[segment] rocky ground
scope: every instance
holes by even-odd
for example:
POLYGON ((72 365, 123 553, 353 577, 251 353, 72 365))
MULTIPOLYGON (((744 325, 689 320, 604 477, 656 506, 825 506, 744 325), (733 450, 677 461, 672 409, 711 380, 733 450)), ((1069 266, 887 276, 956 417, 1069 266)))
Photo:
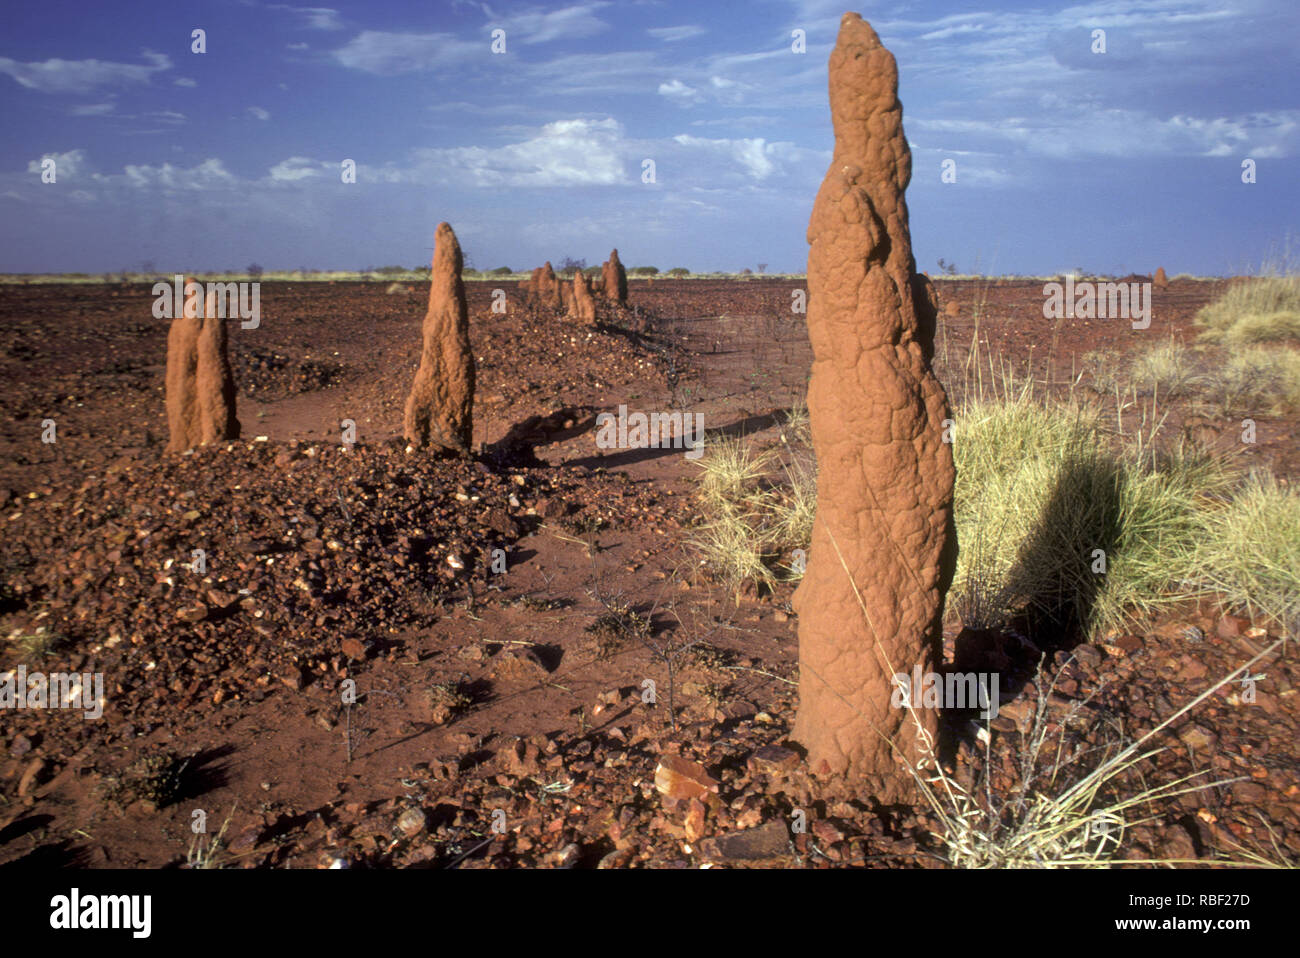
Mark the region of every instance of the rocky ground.
MULTIPOLYGON (((810 781, 791 742, 798 647, 789 587, 737 599, 713 582, 687 547, 696 467, 675 449, 599 450, 592 437, 596 413, 618 407, 701 412, 708 428, 779 444, 781 412, 802 394, 810 357, 801 318, 789 309, 797 281, 632 281, 630 311, 605 307, 594 331, 521 308, 514 287, 506 315, 492 312, 492 283, 470 283, 471 339, 478 362, 474 462, 437 462, 406 453, 396 433, 418 356, 424 290, 388 292, 383 284, 264 284, 259 329, 230 329, 243 439, 183 456, 163 456, 165 322, 151 318, 148 287, 0 286, 0 369, 8 386, 0 433, 1 667, 105 674, 103 718, 89 721, 73 709, 0 712, 0 864, 81 866, 398 867, 944 866, 931 809, 874 807, 850 787, 810 781), (191 833, 195 809, 207 816, 206 838, 191 833), (57 443, 39 441, 46 419, 56 422, 57 443), (356 444, 343 444, 343 420, 356 423, 356 444)), ((981 738, 965 716, 947 716, 941 756, 959 783, 1009 796, 1033 771, 1021 760, 1041 728, 1083 767, 1122 735, 1130 742, 1274 642, 1277 633, 1205 602, 1096 644, 1009 633, 983 645, 984 666, 1003 673, 1003 711, 981 738)), ((1152 741, 1165 747, 1119 783, 1134 790, 1207 769, 1221 785, 1134 808, 1120 857, 1216 861, 1248 850, 1296 861, 1300 843, 1295 652, 1287 646, 1255 662, 1250 694, 1233 682, 1152 741)), ((940 372, 954 389, 970 341, 1035 364, 1046 382, 1066 382, 1085 351, 1145 343, 1124 321, 1043 321, 1041 283, 937 282, 941 299, 959 304, 940 334, 940 372)), ((1190 338, 1193 312, 1221 290, 1215 283, 1180 281, 1156 293, 1154 335, 1190 338)), ((1288 479, 1298 470, 1292 422, 1262 419, 1252 456, 1288 479)))

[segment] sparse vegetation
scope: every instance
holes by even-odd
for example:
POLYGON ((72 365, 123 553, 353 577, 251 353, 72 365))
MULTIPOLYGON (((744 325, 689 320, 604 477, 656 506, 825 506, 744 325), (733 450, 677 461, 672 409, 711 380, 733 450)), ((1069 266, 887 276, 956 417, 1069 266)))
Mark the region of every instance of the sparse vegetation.
POLYGON ((708 570, 735 593, 749 583, 769 590, 782 578, 801 578, 802 570, 789 563, 779 564, 797 548, 806 548, 811 535, 816 503, 816 471, 811 449, 806 406, 798 405, 787 414, 781 439, 784 448, 757 451, 751 442, 723 437, 706 443, 704 456, 697 463, 702 468, 700 499, 704 518, 691 542, 708 570))
MULTIPOLYGON (((917 717, 917 703, 904 703, 918 730, 917 756, 899 754, 938 823, 933 833, 944 849, 948 863, 959 868, 1106 868, 1120 862, 1127 830, 1160 819, 1152 804, 1224 785, 1224 780, 1206 780, 1211 770, 1202 769, 1159 785, 1148 785, 1144 765, 1167 749, 1150 746, 1163 730, 1175 724, 1221 688, 1249 672, 1254 663, 1272 653, 1285 640, 1278 640, 1244 665, 1218 681, 1135 740, 1127 742, 1122 727, 1115 725, 1102 745, 1090 744, 1090 733, 1105 720, 1087 713, 1088 698, 1068 703, 1064 714, 1049 715, 1056 680, 1039 697, 1026 734, 1019 737, 1018 753, 994 756, 993 737, 985 726, 979 739, 984 743, 984 787, 964 787, 938 760, 938 746, 917 717), (989 769, 1019 766, 1012 787, 995 792, 987 778, 989 769)), ((1294 867, 1275 847, 1276 858, 1238 848, 1241 857, 1219 859, 1220 864, 1242 867, 1294 867)), ((1184 864, 1184 860, 1143 858, 1141 864, 1184 864)), ((859 593, 857 599, 870 628, 870 621, 859 593)), ((1006 738, 998 738, 1001 749, 1012 747, 1006 738)))
MULTIPOLYGON (((1159 733, 1186 715, 1217 690, 1247 671, 1245 666, 1221 680, 1137 739, 1129 742, 1117 724, 1104 745, 1089 745, 1080 724, 1098 726, 1103 720, 1088 717, 1085 701, 1072 701, 1064 715, 1049 716, 1047 695, 1040 696, 1029 728, 1010 763, 1019 767, 1014 786, 1000 794, 991 789, 964 788, 938 763, 933 741, 922 739, 922 757, 908 768, 938 822, 937 836, 951 865, 962 868, 1105 868, 1125 861, 1124 838, 1130 829, 1161 819, 1153 804, 1223 786, 1224 779, 1211 779, 1211 769, 1202 769, 1158 785, 1148 785, 1144 765, 1167 749, 1150 746, 1159 733)), ((1241 848, 1241 856, 1218 858, 1218 864, 1242 867, 1291 867, 1280 853, 1273 859, 1241 848)), ((1185 860, 1140 857, 1132 860, 1143 865, 1196 864, 1185 860)), ((1000 764, 985 729, 985 769, 1000 764)), ((1001 748, 1010 748, 1005 739, 998 739, 1001 748)))
POLYGON ((473 699, 467 683, 461 677, 436 684, 430 687, 426 696, 426 702, 433 724, 443 725, 462 714, 472 705, 473 699))
POLYGON ((1229 603, 1282 622, 1293 636, 1300 630, 1300 492, 1265 474, 1251 475, 1231 501, 1209 511, 1206 535, 1201 539, 1195 562, 1199 582, 1224 596, 1229 603))
POLYGON ((1226 417, 1281 415, 1300 406, 1300 351, 1274 346, 1238 346, 1219 352, 1214 347, 1186 346, 1171 340, 1126 357, 1112 348, 1086 353, 1081 362, 1082 381, 1110 397, 1132 389, 1138 394, 1157 398, 1160 402, 1173 401, 1185 402, 1187 407, 1226 417))
POLYGON ((1191 349, 1172 339, 1167 342, 1151 346, 1137 353, 1128 363, 1128 377, 1140 391, 1152 394, 1166 400, 1184 397, 1198 384, 1199 378, 1196 373, 1196 358, 1191 349))
POLYGON ((1202 377, 1200 397, 1222 416, 1279 415, 1290 409, 1300 409, 1300 351, 1274 347, 1247 347, 1231 351, 1217 367, 1202 377))
POLYGON ((180 800, 184 793, 184 774, 191 760, 167 751, 148 754, 135 761, 120 773, 106 777, 101 787, 103 800, 123 810, 139 800, 157 809, 162 809, 180 800))
POLYGON ((11 641, 16 649, 21 662, 31 668, 39 667, 50 660, 58 653, 68 646, 67 638, 59 632, 44 626, 38 626, 29 632, 19 632, 11 637, 11 641))
POLYGON ((1028 383, 1005 398, 971 400, 959 414, 953 449, 959 475, 955 506, 959 542, 983 543, 986 548, 960 551, 953 589, 956 608, 974 603, 988 613, 989 596, 1001 597, 1003 622, 1022 607, 1054 621, 1073 623, 1087 633, 1120 626, 1133 616, 1147 615, 1180 596, 1174 589, 1194 572, 1196 546, 1204 531, 1204 503, 1227 492, 1232 475, 1221 460, 1187 447, 1160 455, 1136 437, 1115 443, 1106 441, 1098 413, 1075 404, 1036 399, 1028 383), (976 589, 984 598, 975 601, 963 594, 976 589))
POLYGON ((1234 282, 1221 297, 1198 312, 1195 323, 1202 328, 1201 336, 1206 341, 1234 345, 1300 339, 1300 275, 1266 275, 1234 282))
MULTIPOLYGON (((974 391, 958 412, 954 446, 958 477, 955 506, 960 551, 950 606, 966 625, 982 629, 1005 624, 1019 612, 1089 635, 1128 626, 1196 592, 1220 590, 1240 602, 1246 591, 1270 583, 1254 606, 1279 616, 1295 613, 1279 596, 1300 591, 1279 569, 1300 568, 1285 545, 1296 540, 1295 497, 1273 486, 1247 485, 1234 497, 1235 472, 1223 457, 1182 441, 1158 450, 1151 439, 1159 424, 1126 436, 1105 425, 1098 407, 1037 396, 1029 379, 1018 384, 1007 374, 986 399, 974 391), (1207 541, 1228 542, 1232 560, 1217 563, 1218 575, 1205 575, 1207 541), (1243 544, 1243 531, 1271 545, 1262 551, 1243 544)), ((770 590, 780 578, 779 556, 808 545, 815 509, 815 466, 807 453, 806 414, 795 410, 785 424, 783 451, 758 449, 750 440, 718 439, 705 446, 699 492, 704 519, 692 539, 705 567, 733 591, 751 583, 770 590)), ((1167 396, 1193 381, 1178 346, 1157 347, 1136 361, 1167 396)))

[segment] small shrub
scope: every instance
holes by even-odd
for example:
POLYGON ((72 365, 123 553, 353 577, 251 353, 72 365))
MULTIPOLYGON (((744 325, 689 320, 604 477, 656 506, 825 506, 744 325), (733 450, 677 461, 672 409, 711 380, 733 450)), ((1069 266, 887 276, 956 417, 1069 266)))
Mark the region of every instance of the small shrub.
POLYGON ((105 801, 124 809, 137 801, 142 801, 156 809, 162 809, 180 800, 184 794, 184 773, 191 759, 183 759, 168 750, 143 756, 118 774, 107 776, 102 787, 102 793, 105 801))
POLYGON ((435 725, 444 725, 467 710, 473 702, 472 695, 464 680, 457 679, 433 685, 426 694, 426 704, 429 710, 431 722, 435 725))
POLYGON ((1212 368, 1202 379, 1201 397, 1221 414, 1230 417, 1280 414, 1289 409, 1300 408, 1300 352, 1283 348, 1250 347, 1232 351, 1220 364, 1212 368))
POLYGON ((1130 379, 1140 392, 1152 394, 1162 398, 1169 399, 1185 396, 1194 390, 1200 380, 1195 371, 1196 357, 1189 348, 1171 339, 1169 342, 1152 346, 1134 356, 1129 362, 1127 371, 1130 379))

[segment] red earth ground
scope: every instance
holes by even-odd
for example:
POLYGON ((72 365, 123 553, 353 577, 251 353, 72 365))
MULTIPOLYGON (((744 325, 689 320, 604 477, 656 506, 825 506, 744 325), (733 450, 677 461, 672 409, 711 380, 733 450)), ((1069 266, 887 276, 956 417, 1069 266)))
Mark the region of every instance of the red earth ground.
MULTIPOLYGON (((87 721, 73 709, 0 712, 0 864, 133 868, 191 865, 195 809, 206 813, 208 838, 226 826, 212 864, 242 867, 944 866, 934 813, 925 808, 876 808, 847 783, 820 784, 806 776, 790 733, 798 663, 790 584, 733 597, 688 548, 699 469, 677 449, 602 450, 594 443, 596 414, 618 408, 701 413, 708 430, 781 444, 784 411, 801 398, 811 358, 802 317, 790 308, 799 280, 632 280, 629 313, 602 304, 602 326, 592 331, 523 309, 512 287, 506 315, 491 312, 492 283, 467 283, 478 375, 474 462, 435 461, 406 453, 399 438, 402 406, 418 361, 425 286, 393 295, 372 284, 263 284, 261 327, 230 330, 243 439, 181 456, 163 455, 165 322, 152 318, 149 286, 0 286, 0 359, 7 387, 0 433, 0 520, 3 524, 0 667, 104 673, 104 717, 87 721), (44 420, 55 420, 57 443, 40 442, 44 420), (347 419, 356 423, 356 445, 341 443, 347 419)), ((1080 645, 1055 636, 1006 634, 984 653, 1018 690, 993 729, 992 762, 956 717, 945 725, 945 760, 961 783, 1015 781, 1017 748, 1039 699, 1075 749, 1102 745, 1109 722, 1135 738, 1276 638, 1203 600, 1129 634, 1080 645)), ((1258 700, 1249 705, 1229 686, 1155 739, 1167 749, 1139 767, 1147 785, 1208 768, 1217 786, 1142 807, 1118 857, 1213 862, 1252 851, 1290 862, 1300 851, 1295 658, 1277 651, 1257 664, 1258 700)), ((936 362, 952 393, 962 391, 971 344, 1029 370, 1049 390, 1065 390, 1088 352, 1194 337, 1193 314, 1222 291, 1223 283, 1180 280, 1156 294, 1152 328, 1135 332, 1125 320, 1043 320, 1041 281, 936 281, 961 313, 942 320, 936 362)), ((1300 467, 1291 420, 1259 416, 1258 443, 1234 453, 1292 480, 1300 467)), ((1237 426, 1171 409, 1170 429, 1195 428, 1230 446, 1237 426)))

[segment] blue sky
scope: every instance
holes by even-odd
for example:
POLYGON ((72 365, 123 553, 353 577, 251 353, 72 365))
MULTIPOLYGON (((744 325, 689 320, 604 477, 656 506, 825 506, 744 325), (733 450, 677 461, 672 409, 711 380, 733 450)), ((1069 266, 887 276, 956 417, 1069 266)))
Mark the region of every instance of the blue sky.
MULTIPOLYGON (((825 69, 845 0, 754 0, 740 5, 661 0, 549 4, 384 0, 316 7, 238 0, 115 3, 44 1, 7 5, 0 43, 0 271, 104 271, 152 265, 163 271, 242 268, 341 269, 427 264, 436 223, 452 222, 473 267, 524 269, 569 255, 599 264, 616 245, 625 264, 712 270, 803 271, 808 213, 832 149, 825 69), (55 158, 56 183, 41 182, 44 157, 55 158), (345 158, 357 164, 357 183, 340 182, 345 158), (206 53, 190 51, 195 28, 206 30, 206 53), (493 30, 504 30, 505 53, 492 53, 493 30), (792 51, 794 30, 806 33, 806 54, 792 51), (642 182, 645 159, 654 160, 655 182, 642 182)), ((936 273, 939 256, 968 272, 1035 274, 1064 271, 1237 273, 1249 270, 1298 230, 1300 133, 1300 5, 1291 0, 1102 0, 1070 6, 991 0, 986 3, 875 2, 858 5, 899 61, 904 122, 915 160, 908 198, 918 268, 936 273), (1255 160, 1256 183, 1241 183, 1241 163, 1255 160), (956 183, 940 182, 944 159, 956 162, 956 183), (1092 53, 1095 29, 1105 30, 1106 53, 1092 53)))

